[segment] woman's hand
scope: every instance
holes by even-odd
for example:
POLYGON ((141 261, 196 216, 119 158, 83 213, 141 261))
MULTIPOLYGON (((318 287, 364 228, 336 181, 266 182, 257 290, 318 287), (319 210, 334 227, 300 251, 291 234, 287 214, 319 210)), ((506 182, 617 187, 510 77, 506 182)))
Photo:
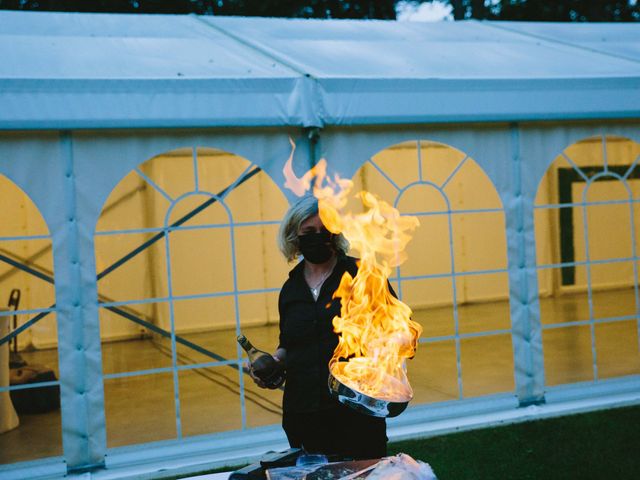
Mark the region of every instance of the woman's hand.
MULTIPOLYGON (((253 379, 255 384, 259 387, 265 389, 277 389, 282 385, 283 381, 276 383, 272 383, 266 382, 255 375, 252 367, 250 365, 249 374, 252 379, 253 379)), ((283 358, 285 354, 285 350, 281 348, 276 351, 272 356, 277 363, 279 367, 280 371, 280 375, 284 376, 284 371, 285 371, 283 358)))
POLYGON ((261 388, 268 388, 265 382, 264 382, 254 374, 253 369, 251 366, 249 369, 249 374, 250 376, 253 380, 256 385, 261 388))

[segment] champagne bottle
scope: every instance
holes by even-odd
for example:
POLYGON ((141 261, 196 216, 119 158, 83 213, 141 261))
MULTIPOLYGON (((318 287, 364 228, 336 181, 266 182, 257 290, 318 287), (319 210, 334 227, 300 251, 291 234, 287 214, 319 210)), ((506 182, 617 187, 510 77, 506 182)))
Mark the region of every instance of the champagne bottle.
POLYGON ((274 359, 272 355, 256 348, 251 343, 244 335, 238 335, 237 340, 240 345, 247 353, 254 375, 264 382, 269 388, 276 388, 283 384, 285 379, 283 367, 281 363, 274 359))

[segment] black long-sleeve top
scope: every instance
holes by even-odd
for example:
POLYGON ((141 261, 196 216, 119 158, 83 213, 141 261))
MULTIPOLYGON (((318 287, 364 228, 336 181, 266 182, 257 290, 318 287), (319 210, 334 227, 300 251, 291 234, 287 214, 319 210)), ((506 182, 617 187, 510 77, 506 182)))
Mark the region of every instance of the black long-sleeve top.
POLYGON ((313 297, 304 277, 304 262, 300 262, 290 273, 280 292, 279 301, 280 327, 280 347, 286 349, 286 362, 287 374, 282 409, 286 412, 311 412, 333 407, 338 402, 330 396, 328 386, 328 364, 338 343, 338 336, 333 330, 332 319, 340 313, 340 298, 331 298, 346 270, 354 277, 357 272, 356 259, 346 256, 339 256, 334 270, 322 285, 317 301, 313 297))

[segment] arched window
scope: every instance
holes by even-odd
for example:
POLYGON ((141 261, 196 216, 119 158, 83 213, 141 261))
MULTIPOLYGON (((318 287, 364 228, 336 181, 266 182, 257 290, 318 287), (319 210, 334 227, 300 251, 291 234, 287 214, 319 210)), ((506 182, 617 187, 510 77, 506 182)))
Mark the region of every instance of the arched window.
POLYGON ((187 148, 166 152, 145 162, 124 178, 111 194, 103 210, 96 232, 96 256, 101 324, 108 447, 280 423, 280 392, 258 389, 244 371, 244 360, 235 338, 241 330, 257 345, 269 350, 278 344, 277 294, 288 269, 276 247, 276 232, 288 203, 278 188, 260 168, 241 157, 214 148, 187 148), (138 392, 133 402, 128 392, 138 392))
POLYGON ((536 234, 546 385, 557 385, 640 373, 640 356, 638 352, 638 321, 640 315, 638 245, 640 232, 640 145, 622 137, 604 136, 585 139, 567 147, 554 161, 538 189, 536 200, 536 234))
POLYGON ((0 174, 0 202, 2 213, 0 224, 0 449, 0 464, 62 455, 62 445, 60 409, 57 327, 55 303, 52 245, 51 237, 44 219, 30 198, 13 182, 0 174))
POLYGON ((475 161, 451 146, 429 141, 412 141, 392 146, 376 154, 357 171, 355 189, 361 188, 377 194, 400 210, 404 214, 418 217, 420 224, 407 248, 408 260, 398 268, 391 282, 401 299, 413 309, 413 318, 422 324, 424 331, 416 357, 408 362, 409 376, 414 392, 414 403, 454 400, 514 390, 513 355, 511 339, 504 211, 499 197, 492 183, 475 161))

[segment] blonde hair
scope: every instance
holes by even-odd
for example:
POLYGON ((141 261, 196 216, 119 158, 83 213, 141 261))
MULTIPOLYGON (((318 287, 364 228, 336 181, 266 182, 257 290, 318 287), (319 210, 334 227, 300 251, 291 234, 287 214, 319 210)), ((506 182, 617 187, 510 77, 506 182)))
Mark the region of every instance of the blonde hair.
MULTIPOLYGON (((313 195, 307 194, 295 202, 286 213, 280 226, 278 237, 278 247, 286 259, 290 262, 295 260, 300 254, 298 242, 298 234, 301 224, 309 218, 318 214, 319 210, 317 200, 313 195)), ((337 254, 346 254, 349 249, 349 243, 342 234, 332 235, 332 244, 337 254)))

